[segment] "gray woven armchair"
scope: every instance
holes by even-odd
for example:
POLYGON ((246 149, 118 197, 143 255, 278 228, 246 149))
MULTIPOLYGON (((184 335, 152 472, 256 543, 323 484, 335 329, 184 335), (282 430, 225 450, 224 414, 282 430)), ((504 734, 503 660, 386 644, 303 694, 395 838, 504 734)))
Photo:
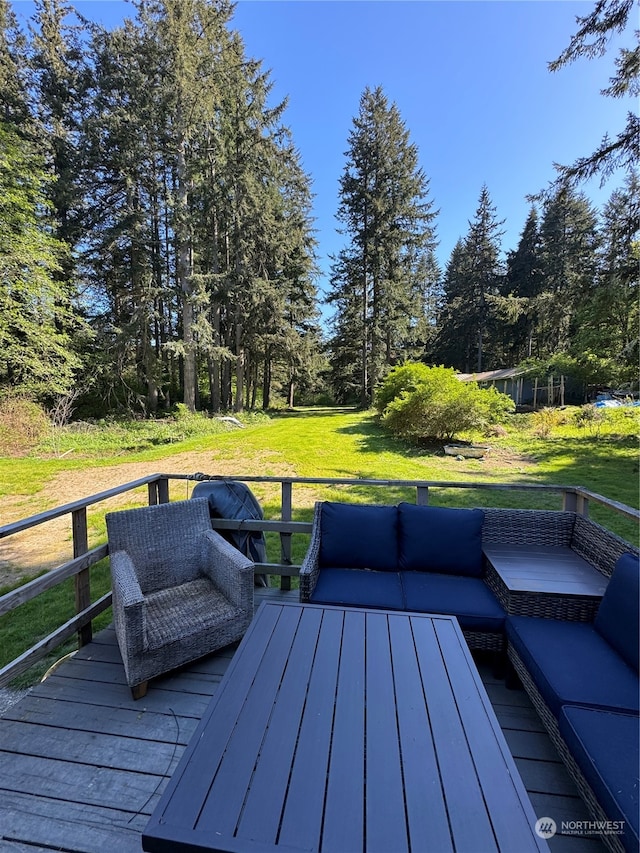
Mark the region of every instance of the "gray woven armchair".
POLYGON ((194 499, 111 513, 106 515, 113 591, 113 621, 124 664, 127 682, 135 699, 145 696, 149 680, 242 638, 253 616, 254 565, 211 528, 207 499, 194 499))

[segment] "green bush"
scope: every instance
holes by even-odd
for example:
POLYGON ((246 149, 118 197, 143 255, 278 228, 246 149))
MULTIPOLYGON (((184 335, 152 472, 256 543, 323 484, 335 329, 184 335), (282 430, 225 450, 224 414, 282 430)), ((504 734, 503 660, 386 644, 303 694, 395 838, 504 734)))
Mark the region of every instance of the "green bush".
POLYGON ((33 447, 43 438, 50 433, 51 423, 45 411, 41 406, 29 399, 18 395, 8 394, 0 398, 0 456, 20 455, 33 447))
POLYGON ((375 404, 379 413, 383 414, 391 402, 398 398, 405 392, 413 392, 422 384, 428 382, 431 371, 439 368, 430 368, 422 363, 408 363, 391 370, 378 390, 376 396, 375 404))
POLYGON ((474 382, 460 382, 454 370, 442 367, 429 368, 424 365, 406 365, 390 372, 378 395, 378 409, 383 413, 383 423, 391 432, 400 437, 416 439, 429 438, 449 440, 459 433, 471 430, 482 430, 491 424, 500 423, 514 408, 513 401, 506 395, 500 393, 494 388, 482 389, 474 382))

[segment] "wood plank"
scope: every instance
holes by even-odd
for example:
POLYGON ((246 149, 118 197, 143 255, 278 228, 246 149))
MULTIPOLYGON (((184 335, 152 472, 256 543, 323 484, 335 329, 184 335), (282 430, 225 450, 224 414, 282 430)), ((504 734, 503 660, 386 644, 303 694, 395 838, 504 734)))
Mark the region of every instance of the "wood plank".
POLYGON ((322 810, 317 804, 324 802, 337 684, 337 678, 343 622, 343 614, 337 610, 328 610, 323 612, 308 688, 307 701, 300 724, 298 746, 291 771, 290 787, 282 818, 279 844, 303 850, 317 849, 321 838, 322 810))
POLYGON ((157 826, 163 821, 166 810, 171 807, 172 823, 178 830, 195 827, 211 785, 222 765, 226 754, 226 747, 236 726, 236 722, 245 705, 247 694, 254 683, 257 673, 260 680, 258 689, 266 684, 265 675, 276 666, 280 666, 282 672, 286 663, 286 640, 291 638, 295 632, 295 625, 289 625, 283 639, 274 641, 274 630, 280 614, 277 608, 262 609, 251 625, 243 641, 246 653, 235 657, 229 666, 234 678, 228 678, 219 690, 203 717, 200 738, 193 738, 185 754, 185 762, 180 770, 174 774, 157 815, 157 826), (258 630, 264 632, 266 647, 250 643, 250 638, 258 630), (218 724, 207 729, 208 722, 216 713, 219 706, 225 710, 218 724), (190 780, 189 791, 184 791, 179 782, 188 769, 190 780), (266 657, 270 665, 260 667, 266 657), (208 731, 208 735, 203 742, 202 735, 208 731), (196 751, 196 743, 203 748, 196 751))
MULTIPOLYGON (((74 706, 50 697, 41 697, 30 694, 5 712, 2 720, 29 723, 41 728, 46 732, 50 727, 66 728, 71 732, 92 732, 126 737, 140 741, 149 741, 155 744, 177 742, 181 745, 186 745, 200 720, 192 716, 188 717, 154 712, 147 709, 140 710, 116 709, 109 706, 89 705, 74 706)), ((4 723, 0 728, 0 735, 3 735, 4 723)))
POLYGON ((148 818, 145 814, 137 814, 127 811, 96 806, 89 808, 84 804, 78 804, 72 801, 61 804, 60 799, 13 792, 3 790, 0 805, 1 850, 5 853, 25 850, 29 853, 43 849, 49 853, 53 850, 76 851, 80 853, 106 853, 111 850, 120 853, 140 853, 140 834, 148 818))
POLYGON ((496 850, 495 838, 488 819, 483 795, 467 745, 466 738, 450 683, 445 665, 440 654, 434 655, 432 651, 438 647, 433 624, 426 620, 414 620, 413 627, 421 676, 428 702, 430 720, 446 802, 456 803, 456 807, 450 811, 449 818, 454 844, 457 850, 475 851, 481 850, 485 853, 496 850))
POLYGON ((330 850, 362 850, 365 844, 364 827, 365 739, 364 724, 365 690, 365 634, 364 625, 365 615, 361 612, 346 612, 344 621, 336 697, 322 842, 330 850))
POLYGON ((65 801, 116 809, 121 809, 123 803, 127 803, 131 812, 150 814, 166 781, 163 776, 141 772, 128 772, 52 759, 13 754, 0 751, 0 778, 10 779, 11 790, 25 794, 56 798, 63 792, 65 801))
POLYGON ((424 689, 415 653, 415 642, 413 634, 413 622, 389 617, 389 621, 393 652, 393 671, 405 786, 405 796, 409 834, 412 849, 420 849, 427 838, 433 850, 445 853, 453 848, 432 733, 428 714, 424 689))
POLYGON ((143 766, 146 773, 167 776, 172 773, 186 745, 183 734, 180 744, 181 733, 178 725, 176 725, 174 742, 154 743, 154 749, 149 749, 149 740, 139 740, 130 737, 36 725, 31 723, 5 721, 0 733, 0 751, 9 754, 20 754, 26 756, 48 758, 85 765, 92 765, 136 772, 143 766))
POLYGON ((403 795, 404 784, 398 735, 390 641, 387 615, 368 611, 366 618, 366 800, 365 808, 366 826, 366 843, 369 850, 383 852, 409 850, 403 795))
POLYGON ((535 817, 523 784, 514 771, 515 765, 472 660, 456 625, 439 620, 434 622, 439 643, 442 649, 448 677, 455 696, 459 715, 464 728, 465 735, 499 849, 506 851, 517 850, 521 853, 526 850, 542 849, 542 841, 534 834, 535 817), (459 649, 458 662, 452 652, 444 653, 449 647, 459 649))
POLYGON ((296 634, 279 690, 271 719, 260 749, 260 757, 254 772, 238 826, 237 836, 275 845, 286 796, 290 771, 297 742, 300 718, 301 720, 313 658, 310 640, 313 635, 317 636, 322 616, 320 610, 310 610, 303 613, 300 628, 296 634))
POLYGON ((532 792, 540 792, 557 794, 565 797, 575 791, 575 786, 562 763, 553 763, 516 757, 515 761, 521 776, 528 790, 532 792))
POLYGON ((91 705, 99 705, 141 712, 151 710, 169 715, 201 717, 209 704, 210 696, 163 690, 151 683, 148 694, 142 700, 134 700, 128 687, 121 685, 97 682, 87 686, 82 680, 65 678, 57 671, 44 682, 35 686, 30 695, 37 697, 49 697, 71 704, 77 703, 91 705))

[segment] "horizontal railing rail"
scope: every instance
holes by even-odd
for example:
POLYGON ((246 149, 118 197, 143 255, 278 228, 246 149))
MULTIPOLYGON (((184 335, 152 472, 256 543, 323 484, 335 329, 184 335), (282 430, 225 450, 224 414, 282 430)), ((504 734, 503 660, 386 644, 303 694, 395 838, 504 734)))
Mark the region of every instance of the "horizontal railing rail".
POLYGON ((212 525, 219 530, 238 530, 272 532, 280 537, 280 563, 255 563, 255 573, 279 576, 281 589, 290 589, 291 578, 297 575, 300 567, 292 561, 292 535, 311 533, 311 522, 293 520, 293 486, 337 486, 394 489, 408 488, 415 489, 415 500, 418 505, 428 505, 431 490, 528 491, 562 495, 562 508, 588 516, 590 503, 605 507, 619 515, 640 522, 640 511, 581 487, 540 484, 505 484, 493 483, 312 477, 242 476, 155 473, 5 525, 0 526, 0 540, 64 516, 71 516, 73 559, 29 581, 0 597, 0 616, 39 596, 70 578, 74 579, 75 615, 18 657, 0 669, 0 687, 5 685, 76 633, 80 647, 91 641, 92 635, 92 621, 111 605, 111 592, 91 603, 90 568, 108 555, 108 544, 101 544, 89 549, 88 542, 87 508, 147 486, 147 504, 152 505, 169 501, 169 484, 170 480, 205 481, 230 481, 280 485, 280 518, 253 520, 212 519, 212 525))

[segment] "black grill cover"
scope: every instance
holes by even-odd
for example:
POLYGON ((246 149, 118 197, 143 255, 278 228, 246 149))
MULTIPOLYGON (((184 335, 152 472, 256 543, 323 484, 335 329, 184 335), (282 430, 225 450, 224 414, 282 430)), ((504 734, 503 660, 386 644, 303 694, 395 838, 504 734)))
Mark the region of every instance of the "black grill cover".
MULTIPOLYGON (((194 487, 191 498, 208 498, 211 518, 238 519, 263 519, 263 512, 259 502, 249 488, 243 482, 231 481, 202 481, 194 487)), ((242 553, 254 562, 267 562, 267 555, 264 533, 257 531, 243 531, 219 530, 220 534, 242 553)), ((263 586, 268 586, 266 575, 256 576, 256 583, 263 586)))

